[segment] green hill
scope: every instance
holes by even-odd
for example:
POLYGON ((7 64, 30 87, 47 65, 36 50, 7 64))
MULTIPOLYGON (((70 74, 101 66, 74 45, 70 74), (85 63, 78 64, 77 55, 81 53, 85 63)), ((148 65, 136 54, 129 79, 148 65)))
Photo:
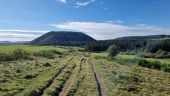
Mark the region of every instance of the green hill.
POLYGON ((117 38, 117 40, 148 40, 161 39, 165 39, 170 38, 170 35, 152 35, 148 36, 133 36, 125 37, 117 38))
POLYGON ((93 41, 97 41, 96 40, 89 36, 83 33, 79 32, 74 32, 58 31, 52 31, 50 32, 49 32, 34 40, 30 42, 30 44, 35 45, 69 45, 80 44, 89 42, 93 41))
POLYGON ((135 36, 123 37, 110 40, 103 40, 95 42, 88 43, 85 48, 87 49, 85 50, 94 51, 106 51, 110 45, 115 45, 119 46, 120 50, 125 50, 123 51, 130 50, 143 49, 148 45, 151 43, 157 43, 161 42, 161 46, 165 46, 168 48, 164 48, 162 47, 160 48, 167 49, 169 48, 169 45, 166 44, 170 44, 169 42, 170 40, 170 35, 152 35, 150 36, 135 36))

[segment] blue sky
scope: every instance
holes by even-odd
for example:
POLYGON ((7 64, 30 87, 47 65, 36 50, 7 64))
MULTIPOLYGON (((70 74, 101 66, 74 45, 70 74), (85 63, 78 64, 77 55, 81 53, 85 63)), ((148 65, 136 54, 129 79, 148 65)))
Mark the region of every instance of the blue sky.
POLYGON ((49 31, 56 30, 56 31, 61 30, 81 31, 97 39, 110 39, 124 36, 145 35, 166 34, 170 34, 170 0, 0 0, 0 41, 23 41, 31 40, 49 31))

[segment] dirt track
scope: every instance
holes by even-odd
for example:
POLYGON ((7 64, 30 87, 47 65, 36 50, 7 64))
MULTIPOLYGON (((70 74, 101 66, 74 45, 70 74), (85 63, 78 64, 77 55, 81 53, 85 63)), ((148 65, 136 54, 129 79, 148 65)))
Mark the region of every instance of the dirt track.
POLYGON ((96 70, 96 68, 94 64, 93 63, 92 69, 94 73, 95 78, 98 86, 99 96, 106 96, 105 90, 104 89, 104 85, 102 80, 96 70))

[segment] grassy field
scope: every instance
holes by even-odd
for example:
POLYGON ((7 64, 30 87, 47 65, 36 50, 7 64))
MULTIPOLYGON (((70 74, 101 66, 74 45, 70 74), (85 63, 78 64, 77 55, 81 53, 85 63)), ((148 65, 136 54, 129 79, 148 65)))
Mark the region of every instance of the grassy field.
MULTIPOLYGON (((150 61, 156 61, 156 60, 161 62, 162 63, 169 63, 170 65, 170 59, 163 59, 149 58, 143 58, 150 61)), ((119 54, 118 57, 126 59, 130 59, 139 58, 141 58, 135 55, 125 55, 119 54)))
POLYGON ((170 59, 163 59, 149 58, 142 58, 135 55, 126 55, 118 54, 117 58, 130 59, 128 60, 141 59, 145 59, 145 60, 153 62, 153 61, 157 61, 161 63, 163 65, 169 65, 170 67, 170 59))
MULTIPOLYGON (((124 62, 119 62, 115 59, 108 58, 105 52, 99 53, 81 52, 75 49, 78 48, 69 48, 46 46, 39 46, 17 45, 0 45, 1 52, 9 52, 18 48, 25 50, 27 52, 39 52, 39 51, 52 49, 61 52, 61 54, 53 54, 56 55, 54 58, 49 58, 37 55, 35 56, 31 56, 31 59, 21 59, 10 61, 6 61, 0 62, 0 96, 170 96, 170 73, 158 70, 147 68, 141 67, 134 63, 138 63, 134 61, 131 66, 125 64, 121 64, 124 62)), ((140 57, 129 55, 118 55, 117 58, 124 58, 121 60, 129 60, 129 59, 133 60, 140 57)), ((169 59, 163 60, 162 59, 159 61, 169 63, 169 59)), ((153 59, 146 59, 148 60, 154 60, 153 59)))
POLYGON ((65 49, 64 48, 60 48, 58 45, 58 47, 50 46, 37 46, 23 45, 0 45, 0 52, 9 52, 19 48, 19 49, 23 49, 28 52, 37 52, 43 50, 47 50, 54 49, 61 52, 65 51, 65 49))

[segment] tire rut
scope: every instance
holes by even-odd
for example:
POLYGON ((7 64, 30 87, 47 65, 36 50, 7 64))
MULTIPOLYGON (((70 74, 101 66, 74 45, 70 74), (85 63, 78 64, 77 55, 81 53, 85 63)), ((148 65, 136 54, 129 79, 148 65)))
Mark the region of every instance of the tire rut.
POLYGON ((96 69, 95 65, 93 63, 92 68, 93 72, 98 86, 99 96, 106 96, 106 93, 104 89, 104 85, 103 82, 97 72, 96 69))
MULTIPOLYGON (((57 73, 56 75, 55 73, 55 76, 51 78, 51 79, 46 82, 48 82, 45 86, 41 87, 37 90, 35 90, 32 92, 31 92, 29 96, 42 96, 45 90, 52 85, 52 84, 55 79, 56 77, 57 79, 57 77, 61 72, 62 74, 62 71, 69 65, 67 64, 66 64, 62 67, 61 67, 57 73)), ((73 60, 74 58, 73 57, 71 58, 65 62, 69 62, 73 60)))
MULTIPOLYGON (((80 59, 80 62, 77 67, 78 67, 76 72, 76 69, 74 73, 73 71, 74 75, 73 73, 71 77, 70 75, 70 78, 65 84, 62 90, 59 94, 59 96, 65 96, 65 94, 69 89, 69 88, 71 85, 71 81, 73 81, 74 77, 78 76, 80 72, 82 69, 82 65, 86 60, 87 59, 84 58, 80 59)), ((78 88, 78 85, 77 86, 78 88)))
POLYGON ((62 90, 66 83, 69 79, 71 75, 72 75, 74 70, 75 70, 76 65, 72 63, 73 64, 68 64, 69 66, 62 71, 62 73, 57 76, 52 83, 44 92, 42 96, 59 96, 59 94, 62 90))

